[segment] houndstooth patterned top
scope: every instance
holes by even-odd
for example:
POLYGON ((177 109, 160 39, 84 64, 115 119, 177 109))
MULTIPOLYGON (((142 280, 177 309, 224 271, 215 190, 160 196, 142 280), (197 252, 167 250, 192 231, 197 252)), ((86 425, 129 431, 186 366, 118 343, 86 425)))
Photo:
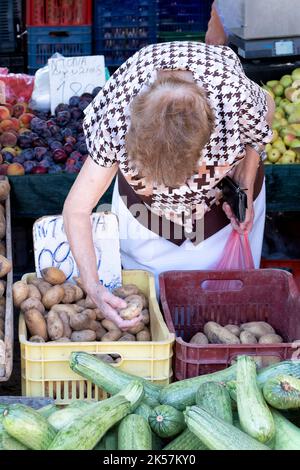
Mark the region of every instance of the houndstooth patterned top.
POLYGON ((272 132, 266 121, 267 105, 265 91, 246 77, 238 57, 230 48, 223 46, 208 46, 202 43, 188 42, 172 42, 147 46, 126 61, 113 75, 87 109, 84 121, 84 130, 90 155, 97 164, 108 168, 116 162, 127 181, 151 211, 158 215, 163 215, 173 222, 184 226, 187 232, 192 229, 193 220, 202 218, 212 205, 218 201, 219 193, 215 186, 245 155, 245 145, 250 145, 258 151, 271 140, 272 132), (156 72, 160 69, 178 69, 192 72, 194 80, 205 89, 216 119, 215 128, 210 140, 199 156, 199 166, 198 173, 194 175, 180 188, 169 188, 162 186, 147 186, 143 177, 138 174, 125 148, 125 136, 130 124, 130 104, 133 98, 156 79, 156 72))

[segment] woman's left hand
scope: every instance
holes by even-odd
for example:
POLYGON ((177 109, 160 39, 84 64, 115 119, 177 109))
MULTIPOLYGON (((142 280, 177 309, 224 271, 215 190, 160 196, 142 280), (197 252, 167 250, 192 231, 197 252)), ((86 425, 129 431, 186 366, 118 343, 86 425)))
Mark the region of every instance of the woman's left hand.
POLYGON ((249 201, 248 204, 248 209, 246 210, 246 214, 244 222, 239 222, 236 218, 229 204, 228 203, 224 203, 223 205, 223 209, 226 215, 230 221, 233 229, 237 231, 238 233, 242 234, 246 232, 248 232, 248 233, 252 230, 254 218, 254 212, 253 203, 249 204, 249 201))

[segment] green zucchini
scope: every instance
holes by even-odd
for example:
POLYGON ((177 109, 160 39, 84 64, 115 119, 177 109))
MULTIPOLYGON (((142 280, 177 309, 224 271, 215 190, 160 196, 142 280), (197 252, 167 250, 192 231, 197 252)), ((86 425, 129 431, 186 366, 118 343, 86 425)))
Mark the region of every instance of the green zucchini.
POLYGON ((278 376, 268 379, 264 385, 263 389, 263 393, 266 400, 271 406, 275 408, 280 410, 291 409, 300 409, 300 380, 294 377, 286 375, 278 375, 278 376))
POLYGON ((169 438, 174 436, 180 433, 186 426, 183 413, 179 411, 173 407, 168 405, 161 405, 154 408, 151 414, 148 418, 152 431, 162 438, 169 438))
POLYGON ((8 434, 5 430, 3 426, 3 420, 4 418, 3 413, 5 409, 7 406, 7 404, 5 408, 0 406, 0 450, 28 450, 28 447, 25 446, 8 434))
POLYGON ((268 379, 280 375, 289 375, 294 377, 300 379, 300 360, 287 360, 282 362, 271 365, 259 371, 257 375, 257 379, 258 385, 262 388, 268 379))
POLYGON ((198 437, 194 434, 187 428, 179 435, 167 445, 165 446, 163 450, 165 451, 174 450, 208 450, 208 448, 200 441, 198 437))
POLYGON ((49 404, 51 405, 47 405, 37 410, 37 411, 47 419, 54 413, 60 409, 55 405, 53 404, 49 404))
POLYGON ((152 408, 148 405, 147 404, 142 402, 139 406, 135 411, 134 413, 138 415, 143 416, 148 422, 148 419, 152 412, 152 408))
POLYGON ((32 408, 19 404, 12 405, 9 405, 4 412, 3 425, 6 432, 31 450, 46 450, 55 437, 56 433, 55 429, 50 425, 45 417, 32 408))
POLYGON ((119 394, 90 406, 86 409, 85 413, 73 421, 68 425, 59 431, 51 444, 47 450, 92 450, 108 431, 110 429, 127 415, 131 413, 136 404, 140 401, 143 394, 143 385, 139 382, 132 382, 119 394))
POLYGON ((211 413, 215 416, 231 424, 233 419, 232 416, 232 412, 231 399, 229 393, 226 388, 225 385, 217 382, 208 382, 201 384, 196 393, 196 405, 206 410, 211 413))
POLYGON ((91 402, 87 402, 83 400, 78 400, 64 408, 59 410, 55 412, 49 416, 48 421, 53 427, 57 431, 58 431, 69 424, 77 418, 84 414, 87 408, 91 406, 91 402))
POLYGON ((208 449, 213 450, 270 450, 268 447, 254 439, 247 434, 241 431, 234 426, 212 415, 212 414, 201 408, 196 406, 186 408, 185 417, 187 425, 191 432, 196 435, 203 444, 207 446, 208 449))
POLYGON ((257 384, 256 377, 256 366, 255 362, 251 357, 245 356, 239 356, 237 362, 237 379, 236 384, 237 404, 240 423, 243 430, 248 434, 259 441, 267 444, 271 442, 275 434, 275 427, 272 415, 265 401, 262 393, 257 384))
POLYGON ((70 366, 72 370, 104 390, 111 395, 114 395, 119 392, 130 383, 139 379, 143 384, 145 392, 144 402, 152 406, 156 406, 159 401, 158 399, 161 388, 157 385, 155 385, 146 380, 121 371, 118 369, 85 352, 71 352, 70 366))
POLYGON ((152 450, 162 450, 164 446, 165 445, 163 440, 156 434, 152 431, 152 450))
POLYGON ((126 416, 119 425, 118 432, 118 450, 152 450, 152 435, 150 427, 148 423, 144 417, 134 414, 126 416))
POLYGON ((233 365, 223 370, 213 373, 176 382, 166 386, 160 391, 159 398, 159 403, 170 405, 179 410, 184 411, 187 406, 195 405, 195 399, 196 393, 200 385, 208 381, 225 382, 232 380, 236 378, 236 364, 233 365))
POLYGON ((107 432, 101 440, 95 447, 93 450, 100 450, 113 451, 118 450, 118 428, 114 427, 107 432))
POLYGON ((276 429, 275 436, 275 443, 274 450, 300 450, 300 429, 285 418, 282 414, 275 410, 271 410, 272 414, 275 424, 276 429))

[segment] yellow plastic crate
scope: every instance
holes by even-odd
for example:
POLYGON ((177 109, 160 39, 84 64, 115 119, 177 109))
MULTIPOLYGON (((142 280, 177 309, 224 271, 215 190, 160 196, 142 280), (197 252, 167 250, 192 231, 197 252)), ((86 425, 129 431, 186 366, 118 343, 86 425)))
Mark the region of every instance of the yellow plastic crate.
MULTIPOLYGON (((106 397, 105 392, 80 376, 72 371, 69 365, 70 353, 76 351, 82 351, 94 354, 120 354, 122 361, 115 365, 123 371, 142 377, 154 383, 165 385, 169 383, 172 377, 172 366, 173 344, 175 339, 174 334, 170 333, 164 321, 157 302, 154 279, 153 275, 145 271, 132 270, 122 272, 123 284, 136 284, 149 300, 150 325, 153 342, 89 342, 67 343, 32 343, 27 340, 27 331, 24 317, 21 313, 19 320, 19 337, 21 352, 22 395, 30 397, 38 396, 54 398, 57 404, 66 404, 76 398, 81 399, 85 398, 100 400, 106 397)), ((30 275, 25 275, 24 280, 30 275)))

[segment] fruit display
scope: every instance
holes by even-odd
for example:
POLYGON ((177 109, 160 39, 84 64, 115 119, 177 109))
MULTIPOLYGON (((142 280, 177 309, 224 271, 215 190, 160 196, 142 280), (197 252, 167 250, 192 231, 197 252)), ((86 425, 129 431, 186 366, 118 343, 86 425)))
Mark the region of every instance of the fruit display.
POLYGON ((293 71, 291 75, 285 75, 279 80, 272 80, 267 82, 263 87, 271 94, 275 101, 276 107, 272 126, 273 132, 272 142, 266 145, 267 158, 264 163, 269 164, 273 163, 278 164, 285 164, 300 163, 300 67, 293 71))
POLYGON ((225 377, 224 371, 178 382, 162 387, 123 372, 87 353, 73 352, 70 361, 71 369, 80 375, 92 377, 92 382, 110 393, 111 397, 101 401, 77 400, 62 409, 52 404, 36 410, 21 404, 0 405, 0 450, 90 450, 101 451, 150 450, 300 450, 300 430, 296 425, 296 416, 289 415, 289 419, 279 410, 288 409, 288 402, 293 410, 300 410, 300 404, 295 397, 299 394, 300 360, 282 362, 256 372, 256 364, 250 356, 239 356, 235 365, 230 367, 231 373, 225 377), (164 399, 175 386, 177 390, 177 404, 165 404, 164 399), (196 379, 198 382, 192 398, 187 400, 187 395, 196 379), (283 387, 288 383, 289 390, 283 387))
MULTIPOLYGON (((124 332, 119 329, 117 325, 110 320, 106 319, 101 311, 86 294, 79 278, 75 279, 77 283, 66 282, 66 277, 61 270, 52 267, 42 270, 43 278, 38 278, 34 275, 29 277, 26 281, 18 281, 13 286, 14 305, 23 312, 30 339, 28 341, 42 343, 51 341, 60 343, 100 341, 104 342, 119 341, 151 341, 151 335, 149 326, 150 318, 147 299, 135 285, 124 285, 113 292, 125 300, 127 307, 120 310, 119 313, 122 318, 131 319, 140 316, 141 320, 135 325, 124 332)), ((114 358, 107 354, 106 361, 114 362, 114 358)))
POLYGON ((60 104, 56 107, 54 117, 49 113, 30 111, 28 104, 24 102, 13 105, 7 104, 0 106, 0 174, 14 176, 28 174, 52 174, 64 172, 71 173, 78 173, 87 157, 87 149, 82 125, 85 109, 101 89, 97 87, 91 93, 85 93, 81 96, 70 97, 69 104, 60 104))

